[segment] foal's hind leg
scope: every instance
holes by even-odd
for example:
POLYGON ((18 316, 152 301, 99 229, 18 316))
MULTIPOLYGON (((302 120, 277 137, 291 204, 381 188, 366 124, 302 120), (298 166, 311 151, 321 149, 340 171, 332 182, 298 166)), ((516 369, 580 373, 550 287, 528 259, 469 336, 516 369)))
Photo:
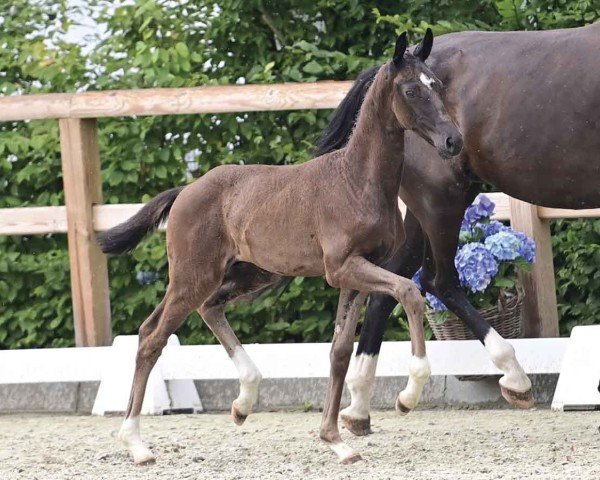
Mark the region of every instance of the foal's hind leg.
POLYGON ((226 303, 242 296, 258 291, 280 279, 277 275, 267 272, 251 264, 243 262, 239 262, 230 266, 220 288, 204 302, 199 311, 205 322, 226 350, 235 365, 239 375, 240 391, 238 398, 233 402, 231 412, 234 422, 238 425, 242 425, 247 417, 251 412, 258 395, 258 387, 262 377, 261 373, 244 350, 239 340, 231 328, 225 316, 224 309, 226 303))
POLYGON ((119 438, 132 454, 135 464, 145 464, 153 462, 155 458, 149 449, 142 442, 139 429, 139 418, 149 375, 168 340, 169 336, 175 332, 193 309, 189 305, 184 297, 173 292, 173 288, 169 288, 165 297, 161 303, 141 326, 139 333, 139 342, 134 376, 130 399, 126 414, 126 418, 119 432, 119 438))

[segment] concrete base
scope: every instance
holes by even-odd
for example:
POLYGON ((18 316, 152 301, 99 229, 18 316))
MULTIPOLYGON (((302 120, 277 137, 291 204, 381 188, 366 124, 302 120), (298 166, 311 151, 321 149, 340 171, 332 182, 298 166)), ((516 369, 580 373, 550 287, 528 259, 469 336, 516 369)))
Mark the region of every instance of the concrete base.
MULTIPOLYGON (((99 382, 61 382, 59 383, 11 384, 0 385, 0 413, 26 412, 71 413, 90 413, 99 387, 99 382)), ((479 381, 459 381, 455 376, 433 376, 425 386, 419 408, 507 408, 510 406, 502 399, 497 381, 499 377, 491 376, 479 381)), ((256 411, 265 411, 281 409, 322 409, 328 378, 283 379, 264 379, 260 386, 256 411)), ((237 380, 198 380, 194 381, 205 411, 228 411, 231 407, 231 403, 238 395, 239 385, 237 380)), ((394 408, 396 397, 406 384, 408 377, 376 377, 372 406, 375 409, 389 409, 394 408)), ((537 405, 550 406, 558 378, 558 374, 530 375, 537 405)), ((342 403, 346 406, 349 402, 349 394, 345 390, 342 403)))

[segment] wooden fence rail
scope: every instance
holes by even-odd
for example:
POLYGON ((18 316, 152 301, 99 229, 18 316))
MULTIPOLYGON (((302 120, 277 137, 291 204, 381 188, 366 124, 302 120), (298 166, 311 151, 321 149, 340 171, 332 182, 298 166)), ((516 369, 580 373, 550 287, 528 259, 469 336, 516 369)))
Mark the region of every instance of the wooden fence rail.
MULTIPOLYGON (((0 235, 26 235, 56 233, 67 233, 68 237, 76 346, 98 346, 111 344, 111 327, 106 257, 100 251, 94 240, 94 232, 106 230, 128 218, 140 209, 142 204, 102 205, 102 198, 96 118, 107 117, 240 112, 335 108, 346 94, 353 82, 318 82, 311 83, 231 86, 211 86, 192 88, 90 92, 74 94, 25 95, 0 98, 0 121, 19 121, 41 119, 59 119, 65 199, 65 206, 12 208, 0 209, 0 235)), ((538 207, 510 198, 503 194, 490 194, 497 205, 495 219, 510 220, 514 227, 532 236, 538 245, 538 258, 532 272, 524 280, 526 291, 526 311, 525 334, 530 337, 559 335, 549 224, 549 219, 562 218, 600 217, 600 210, 567 210, 538 207)))

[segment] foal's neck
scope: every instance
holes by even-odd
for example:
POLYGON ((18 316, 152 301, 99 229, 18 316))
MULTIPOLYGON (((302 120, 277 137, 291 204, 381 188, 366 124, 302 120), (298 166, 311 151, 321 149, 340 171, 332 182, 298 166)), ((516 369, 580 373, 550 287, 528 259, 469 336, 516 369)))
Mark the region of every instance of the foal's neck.
POLYGON ((357 187, 364 186, 391 202, 395 204, 400 185, 404 158, 404 133, 391 108, 393 82, 385 66, 380 69, 368 91, 360 111, 355 129, 348 143, 345 156, 351 180, 357 187), (373 185, 378 187, 373 191, 373 185))

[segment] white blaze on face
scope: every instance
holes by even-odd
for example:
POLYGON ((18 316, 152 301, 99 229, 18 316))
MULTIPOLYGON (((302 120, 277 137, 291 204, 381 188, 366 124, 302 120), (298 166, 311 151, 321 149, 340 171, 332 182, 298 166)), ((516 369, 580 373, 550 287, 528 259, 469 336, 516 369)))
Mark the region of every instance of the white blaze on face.
POLYGON ((346 379, 347 385, 351 394, 351 404, 340 413, 355 419, 368 419, 370 410, 370 399, 373 386, 376 368, 378 359, 378 355, 361 354, 354 357, 350 371, 346 379))
POLYGON ((240 393, 236 401, 236 405, 242 414, 247 415, 251 413, 252 407, 256 400, 258 395, 258 387, 262 377, 261 373, 241 346, 237 346, 232 357, 232 360, 238 371, 240 384, 240 393))
POLYGON ((432 84, 436 82, 435 81, 433 78, 428 77, 425 73, 421 72, 419 79, 427 88, 431 90, 432 88, 432 84))

